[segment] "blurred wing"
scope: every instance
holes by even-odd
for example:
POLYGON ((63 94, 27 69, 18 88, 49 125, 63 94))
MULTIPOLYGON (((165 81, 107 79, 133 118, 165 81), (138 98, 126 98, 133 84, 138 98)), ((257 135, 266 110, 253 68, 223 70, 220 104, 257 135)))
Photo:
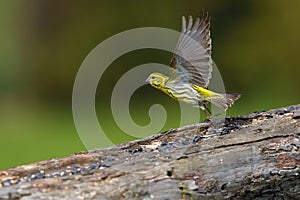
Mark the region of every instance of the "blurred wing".
POLYGON ((188 25, 184 16, 182 18, 182 30, 181 35, 179 39, 173 56, 170 64, 171 70, 171 78, 175 79, 179 75, 182 81, 190 82, 191 83, 203 87, 207 87, 209 83, 209 79, 211 78, 212 67, 212 63, 211 54, 212 44, 210 36, 210 19, 207 13, 200 18, 198 17, 196 21, 193 26, 193 20, 191 16, 189 18, 188 25))

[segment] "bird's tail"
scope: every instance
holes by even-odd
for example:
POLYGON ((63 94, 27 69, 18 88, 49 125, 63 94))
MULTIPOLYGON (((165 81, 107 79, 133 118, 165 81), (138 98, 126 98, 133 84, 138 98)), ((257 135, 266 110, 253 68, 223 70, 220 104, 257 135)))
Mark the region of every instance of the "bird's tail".
POLYGON ((239 99, 241 95, 237 93, 231 94, 218 94, 216 92, 214 96, 214 94, 210 97, 209 97, 205 99, 221 109, 225 110, 226 111, 228 107, 231 107, 237 99, 239 99))

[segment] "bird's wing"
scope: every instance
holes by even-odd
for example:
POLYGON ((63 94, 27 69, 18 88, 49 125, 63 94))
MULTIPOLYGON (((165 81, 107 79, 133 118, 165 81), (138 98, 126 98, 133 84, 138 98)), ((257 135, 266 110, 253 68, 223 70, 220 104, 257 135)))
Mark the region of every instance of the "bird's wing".
POLYGON ((197 18, 193 25, 193 19, 190 15, 188 23, 183 15, 182 20, 182 29, 181 34, 179 39, 170 64, 171 70, 171 78, 175 79, 180 77, 181 81, 185 81, 206 88, 209 83, 209 79, 211 78, 212 66, 212 60, 211 56, 212 44, 210 36, 210 18, 206 12, 201 18, 197 18))

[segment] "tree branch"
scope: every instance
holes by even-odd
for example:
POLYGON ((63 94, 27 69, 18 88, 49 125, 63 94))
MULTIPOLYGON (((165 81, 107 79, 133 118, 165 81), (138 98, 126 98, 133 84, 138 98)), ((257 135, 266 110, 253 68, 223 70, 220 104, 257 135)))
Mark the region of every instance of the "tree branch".
POLYGON ((154 199, 300 199, 300 180, 299 176, 300 168, 300 105, 263 112, 258 112, 236 117, 226 118, 225 123, 220 120, 213 120, 212 122, 195 124, 172 130, 143 139, 122 144, 114 147, 79 153, 60 159, 54 159, 0 171, 0 199, 154 199))

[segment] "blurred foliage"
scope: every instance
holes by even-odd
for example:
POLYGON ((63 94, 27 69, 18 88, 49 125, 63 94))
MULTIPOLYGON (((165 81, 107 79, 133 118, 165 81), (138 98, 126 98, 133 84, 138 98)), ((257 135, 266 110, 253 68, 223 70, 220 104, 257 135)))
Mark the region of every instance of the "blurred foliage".
MULTIPOLYGON (((298 76, 300 72, 298 55, 300 48, 299 26, 300 16, 299 12, 300 2, 295 0, 291 2, 277 0, 271 1, 229 0, 211 1, 207 0, 177 1, 122 1, 108 2, 94 0, 84 1, 35 0, 21 1, 9 1, 1 0, 0 5, 0 120, 0 169, 49 158, 65 156, 71 153, 84 150, 84 146, 80 142, 72 119, 71 100, 73 83, 77 72, 83 60, 96 45, 113 35, 132 28, 153 26, 180 30, 182 14, 195 16, 203 11, 208 11, 212 18, 213 58, 221 72, 226 88, 228 92, 240 92, 243 96, 229 112, 229 116, 248 112, 299 103, 300 97, 300 80, 298 76)), ((99 84, 105 84, 104 89, 97 92, 97 108, 98 116, 105 116, 105 120, 100 122, 111 134, 111 139, 118 143, 134 138, 128 136, 120 136, 121 130, 116 126, 109 109, 111 93, 116 82, 125 72, 138 65, 151 62, 168 64, 171 54, 157 50, 148 50, 134 51, 121 57, 112 64, 99 84)), ((177 104, 165 95, 145 85, 135 93, 130 104, 133 119, 139 124, 144 125, 149 124, 148 109, 154 103, 161 103, 172 111, 163 130, 178 126, 180 115, 177 104)))

